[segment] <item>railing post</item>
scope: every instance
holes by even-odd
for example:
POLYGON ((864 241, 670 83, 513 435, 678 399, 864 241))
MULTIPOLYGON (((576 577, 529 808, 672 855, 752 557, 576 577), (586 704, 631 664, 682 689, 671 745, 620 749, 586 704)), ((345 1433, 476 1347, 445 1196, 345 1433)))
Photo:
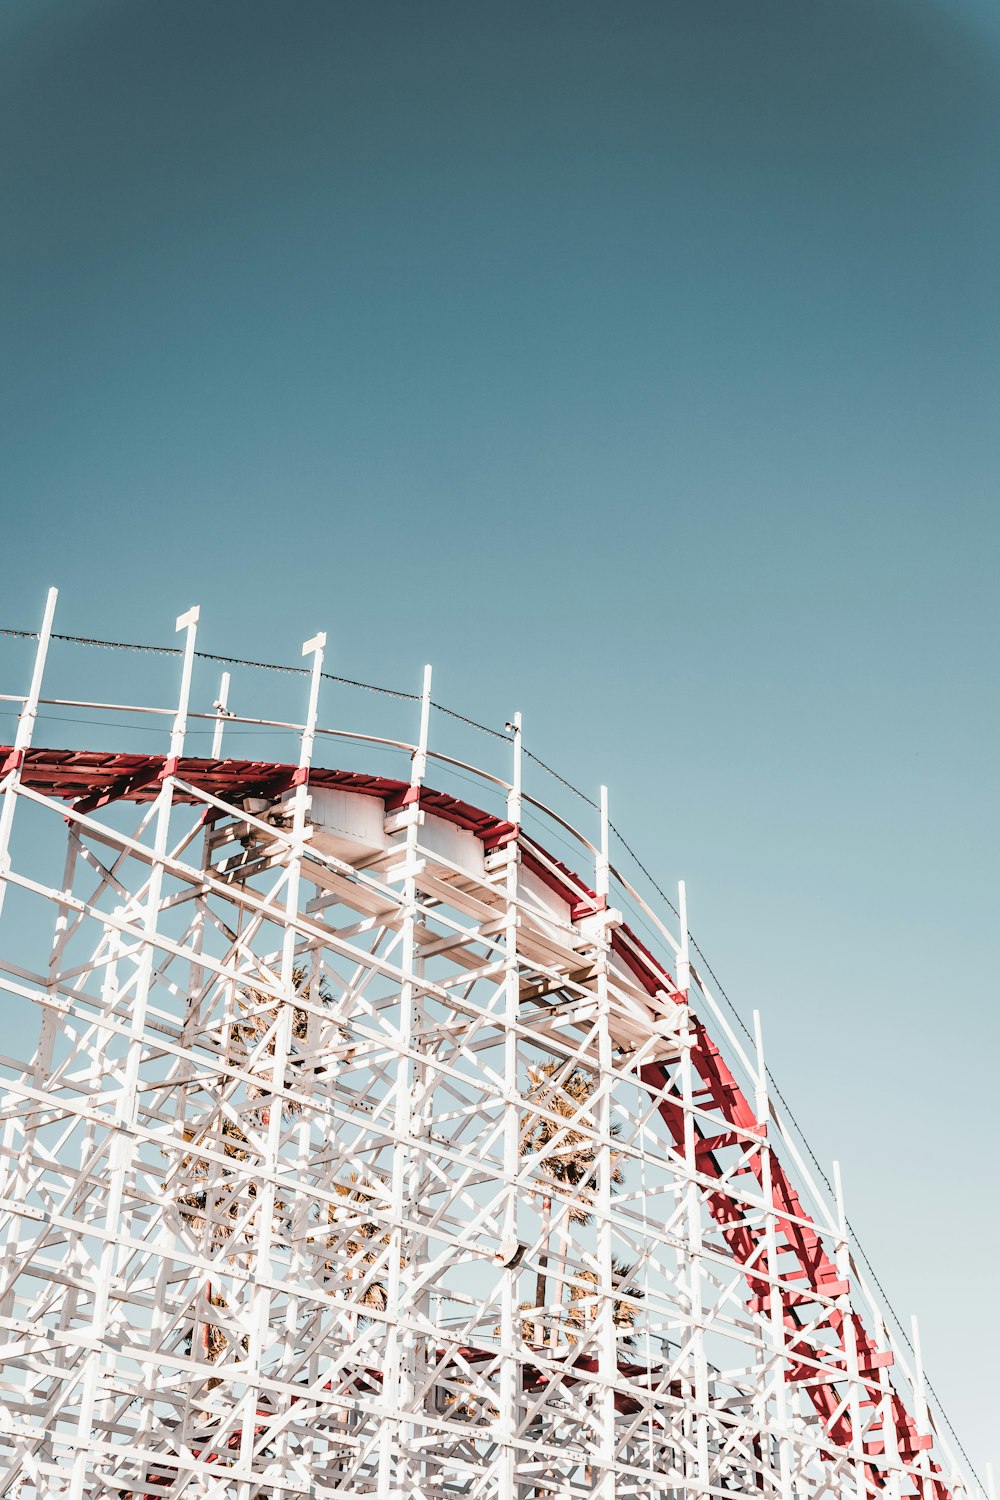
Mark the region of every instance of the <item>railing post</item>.
POLYGON ((49 588, 36 650, 31 682, 19 716, 12 752, 5 766, 0 769, 0 791, 4 792, 0 806, 0 912, 2 912, 7 886, 6 878, 10 869, 10 839, 17 791, 20 781, 25 752, 31 745, 58 594, 58 589, 49 588))
POLYGON ((228 716, 228 702, 231 678, 229 671, 224 671, 221 676, 219 694, 213 706, 217 711, 218 716, 215 725, 211 750, 211 758, 216 760, 221 757, 222 743, 225 721, 228 716))
MULTIPOLYGON (((503 1107, 504 1116, 503 1165, 505 1200, 500 1249, 501 1301, 498 1452, 497 1473, 499 1495, 515 1496, 519 1364, 515 1352, 518 1319, 517 1288, 519 1253, 519 1155, 518 1023, 520 1007, 520 982, 517 914, 519 870, 519 845, 516 838, 505 847, 504 885, 505 911, 504 938, 503 1107)), ((508 820, 519 830, 522 813, 522 717, 518 711, 507 727, 512 736, 512 779, 507 801, 508 820)))
POLYGON ((414 1174, 420 1171, 420 1158, 413 1141, 415 1120, 425 1103, 422 1096, 427 1084, 423 1069, 416 1067, 413 1053, 420 1017, 419 973, 422 969, 416 942, 417 869, 421 815, 419 795, 426 769, 433 670, 428 664, 423 673, 419 735, 411 766, 410 792, 405 809, 401 965, 403 976, 400 991, 399 1028, 393 1120, 394 1143, 391 1188, 389 1263, 387 1269, 387 1337, 382 1399, 396 1408, 394 1414, 385 1416, 380 1434, 377 1485, 378 1500, 406 1500, 420 1488, 409 1483, 413 1460, 411 1415, 416 1385, 416 1349, 413 1329, 414 1309, 409 1306, 401 1272, 404 1258, 410 1254, 409 1274, 412 1281, 413 1238, 402 1229, 408 1198, 414 1194, 414 1174))
MULTIPOLYGON (((240 1436, 240 1463, 246 1468, 251 1467, 256 1413, 260 1396, 261 1362, 270 1332, 272 1261, 276 1199, 275 1179, 278 1169, 285 1107, 283 1093, 286 1083, 294 1017, 296 947, 298 932, 305 824, 310 802, 308 775, 314 746, 320 688, 327 636, 322 631, 303 644, 302 656, 312 656, 307 712, 300 743, 299 775, 292 799, 292 842, 288 856, 280 976, 281 1000, 276 1018, 272 1061, 272 1090, 266 1129, 265 1177, 260 1190, 260 1210, 257 1216, 257 1281, 253 1290, 247 1382, 240 1436)), ((250 1486, 241 1486, 241 1500, 250 1500, 250 1486)))
MULTIPOLYGON (((142 935, 129 1028, 129 1038, 122 1083, 115 1109, 113 1137, 109 1157, 109 1194, 105 1212, 107 1235, 94 1286, 93 1346, 87 1351, 76 1435, 76 1450, 67 1500, 83 1500, 87 1493, 88 1446, 105 1362, 104 1341, 107 1331, 111 1293, 115 1286, 120 1257, 133 1253, 117 1244, 126 1187, 136 1146, 134 1135, 139 1078, 149 997, 153 979, 155 943, 159 922, 176 764, 183 752, 187 722, 199 610, 197 605, 176 620, 176 630, 185 632, 180 689, 169 741, 169 756, 155 804, 154 835, 151 864, 141 922, 142 935)), ((153 1386, 153 1370, 143 1370, 147 1385, 153 1386)))
POLYGON ((770 1115, 769 1091, 760 1012, 754 1009, 753 1020, 756 1061, 755 1110, 761 1135, 761 1187, 764 1204, 764 1236, 769 1295, 769 1326, 771 1349, 772 1378, 770 1390, 774 1405, 778 1437, 779 1489, 781 1500, 792 1500, 791 1475, 791 1448, 788 1401, 785 1373, 786 1352, 783 1297, 778 1286, 779 1275, 776 1218, 773 1189, 772 1150, 768 1134, 770 1115))

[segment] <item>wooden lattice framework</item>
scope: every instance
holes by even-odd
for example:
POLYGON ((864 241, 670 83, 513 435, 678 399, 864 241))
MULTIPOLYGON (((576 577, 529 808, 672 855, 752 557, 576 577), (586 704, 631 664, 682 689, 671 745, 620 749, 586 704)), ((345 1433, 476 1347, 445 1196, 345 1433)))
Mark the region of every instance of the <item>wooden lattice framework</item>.
POLYGON ((0 988, 38 1011, 38 1043, 27 1063, 3 1057, 0 1093, 0 1496, 89 1497, 498 1497, 922 1496, 979 1495, 941 1439, 917 1363, 907 1361, 853 1261, 842 1204, 817 1189, 769 1096, 760 1035, 747 1056, 690 960, 683 888, 673 926, 623 881, 610 860, 606 799, 592 845, 571 830, 590 873, 572 874, 526 826, 519 723, 513 721, 503 816, 441 790, 457 765, 429 748, 430 673, 406 780, 324 770, 316 754, 323 637, 306 644, 312 667, 297 765, 222 759, 226 709, 218 707, 212 757, 185 758, 197 611, 182 618, 181 693, 164 753, 141 756, 44 749, 33 742, 55 597, 51 598, 14 744, 0 754, 0 887, 49 910, 49 959, 35 968, 7 961, 0 924, 0 988), (38 871, 34 828, 65 825, 62 869, 38 871), (617 901, 640 904, 661 945, 654 954, 633 935, 617 901))

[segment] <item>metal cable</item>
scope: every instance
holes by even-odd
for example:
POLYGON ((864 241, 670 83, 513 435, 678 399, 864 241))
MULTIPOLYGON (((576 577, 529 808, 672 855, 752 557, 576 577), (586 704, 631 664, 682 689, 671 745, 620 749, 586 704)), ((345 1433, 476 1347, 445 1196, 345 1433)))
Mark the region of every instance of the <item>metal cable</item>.
POLYGON ((592 799, 526 748, 522 747, 522 754, 529 759, 568 790, 572 792, 591 808, 599 811, 599 806, 592 799))
MULTIPOLYGON (((506 742, 510 737, 503 732, 482 724, 431 699, 430 707, 441 713, 488 735, 506 742)), ((407 695, 416 697, 420 695, 407 695)))
MULTIPOLYGON (((182 656, 184 648, 119 642, 52 632, 52 639, 90 647, 171 656, 182 656)), ((768 1066, 764 1065, 767 1079, 829 1194, 834 1197, 834 1188, 768 1066)), ((290 675, 309 676, 310 668, 262 662, 195 650, 194 657, 223 665, 238 666, 290 675)), ((846 1226, 864 1263, 911 1355, 915 1353, 910 1337, 879 1279, 850 1221, 845 1219, 846 1226)), ((700 946, 689 931, 688 937, 692 949, 699 957, 729 1010, 750 1042, 755 1045, 753 1034, 721 983, 700 946)), ((679 919, 679 911, 613 823, 609 823, 609 830, 673 915, 679 919)), ((323 671, 323 679, 404 701, 420 702, 421 694, 391 689, 323 671)), ((527 748, 522 747, 523 755, 595 811, 600 810, 596 802, 527 748)), ((430 706, 441 713, 494 738, 507 741, 510 736, 432 700, 430 706)), ((976 1482, 984 1488, 932 1383, 925 1373, 925 1384, 976 1482)), ((0 627, 0 636, 38 640, 39 632, 0 627)))
MULTIPOLYGON (((90 647, 169 656, 181 656, 184 648, 119 642, 52 632, 51 639, 90 647)), ((310 676, 310 668, 237 658, 221 654, 196 650, 193 654, 196 658, 224 665, 238 666, 288 675, 310 676)), ((387 688, 327 672, 321 672, 323 679, 393 698, 420 702, 420 694, 387 688)), ((0 627, 0 636, 28 639, 38 639, 38 632, 0 627)))

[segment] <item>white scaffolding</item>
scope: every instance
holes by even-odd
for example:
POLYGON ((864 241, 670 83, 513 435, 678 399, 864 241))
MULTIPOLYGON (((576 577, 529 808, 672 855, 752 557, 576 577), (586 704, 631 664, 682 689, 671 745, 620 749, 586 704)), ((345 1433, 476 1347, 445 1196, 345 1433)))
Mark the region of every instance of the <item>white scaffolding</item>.
MULTIPOLYGON (((758 1020, 755 1047, 744 1050, 690 956, 683 886, 674 915, 653 910, 612 864, 605 795, 591 843, 523 789, 520 718, 509 725, 509 774, 499 778, 436 752, 429 743, 431 673, 424 678, 416 743, 368 737, 408 752, 409 774, 396 779, 328 768, 337 730, 318 731, 324 636, 308 642, 307 708, 294 763, 224 760, 229 690, 228 672, 211 715, 190 703, 198 611, 181 617, 180 690, 161 752, 144 756, 39 747, 34 734, 55 600, 51 595, 30 681, 0 779, 0 895, 7 924, 47 913, 48 959, 15 964, 0 925, 0 989, 38 1012, 37 1043, 28 1061, 0 1057, 0 1494, 25 1500, 202 1496, 216 1500, 340 1496, 638 1500, 727 1496, 982 1496, 946 1444, 917 1360, 893 1336, 853 1257, 842 1201, 818 1189, 770 1097, 758 1020), (579 849, 578 874, 551 855, 536 830, 545 821, 579 849), (215 725, 210 759, 185 754, 190 719, 215 725), (626 901, 657 933, 657 952, 640 942, 624 917, 626 901)), ((98 715, 125 706, 72 701, 98 715)))

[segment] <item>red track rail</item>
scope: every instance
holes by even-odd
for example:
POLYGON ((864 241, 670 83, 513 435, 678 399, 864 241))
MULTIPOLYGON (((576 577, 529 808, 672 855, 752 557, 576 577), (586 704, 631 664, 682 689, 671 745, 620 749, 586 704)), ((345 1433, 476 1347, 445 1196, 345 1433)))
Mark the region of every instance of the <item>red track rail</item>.
MULTIPOLYGON (((795 1291, 783 1286, 777 1290, 786 1331, 789 1383, 802 1381, 832 1443, 848 1450, 852 1442, 851 1417, 837 1383, 847 1379, 846 1327, 843 1313, 826 1300, 847 1290, 775 1153, 771 1153, 771 1194, 777 1220, 779 1257, 793 1257, 795 1266, 779 1268, 782 1281, 795 1280, 795 1291), (837 1375, 827 1373, 833 1364, 837 1375)), ((761 1150, 746 1152, 747 1136, 763 1134, 754 1113, 700 1020, 691 1018, 695 1037, 691 1060, 706 1093, 696 1101, 702 1108, 715 1110, 729 1129, 709 1138, 702 1135, 696 1150, 701 1175, 721 1180, 726 1174, 720 1156, 729 1149, 747 1157, 739 1171, 752 1173, 761 1189, 765 1185, 761 1150)), ((738 1205, 724 1192, 708 1192, 705 1201, 735 1260, 744 1266, 750 1310, 769 1314, 775 1289, 752 1269, 766 1264, 763 1230, 746 1225, 738 1205)), ((670 1078, 660 1065, 641 1067, 641 1080, 658 1093, 666 1092, 658 1107, 678 1150, 684 1149, 684 1117, 679 1099, 670 1092, 670 1078)), ((908 1463, 933 1444, 931 1435, 918 1433, 914 1419, 895 1390, 891 1393, 891 1409, 900 1459, 908 1463)), ((852 1314, 859 1373, 863 1380, 891 1361, 877 1349, 857 1312, 852 1314)), ((887 1451, 880 1418, 875 1418, 861 1447, 866 1458, 877 1459, 887 1451)), ((928 1500, 950 1500, 950 1492, 939 1479, 913 1475, 917 1493, 928 1500)), ((876 1382, 866 1386, 868 1401, 877 1406, 883 1396, 876 1382)), ((880 1488, 884 1481, 878 1468, 868 1465, 869 1479, 880 1488)), ((932 1474, 940 1474, 940 1464, 930 1463, 932 1474)))

